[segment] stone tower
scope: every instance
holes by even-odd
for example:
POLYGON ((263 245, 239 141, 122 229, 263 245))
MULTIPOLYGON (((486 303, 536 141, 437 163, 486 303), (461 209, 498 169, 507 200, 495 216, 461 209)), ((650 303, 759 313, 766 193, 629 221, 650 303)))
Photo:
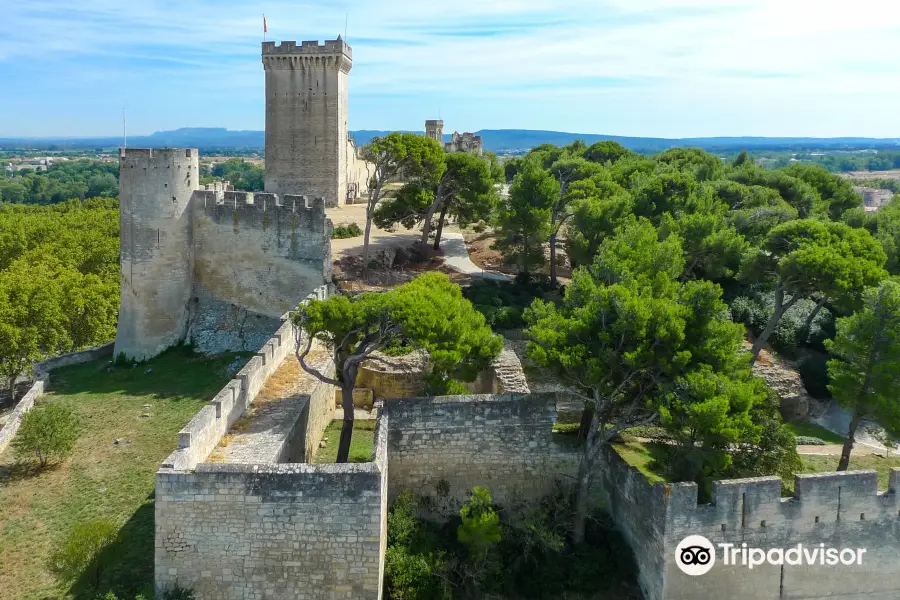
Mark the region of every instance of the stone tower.
POLYGON ((191 211, 189 207, 193 190, 199 186, 198 150, 194 149, 129 149, 120 149, 119 163, 121 299, 115 348, 116 357, 122 352, 129 358, 141 360, 155 356, 168 347, 184 339, 188 323, 188 309, 191 296, 193 263, 191 211))
POLYGON ((275 42, 262 42, 262 56, 266 82, 265 187, 267 192, 323 197, 328 207, 344 203, 347 189, 348 99, 348 75, 352 67, 352 49, 339 36, 337 40, 325 41, 323 46, 316 41, 303 41, 299 47, 295 41, 285 41, 276 47, 275 42))
POLYGON ((436 140, 443 145, 443 120, 425 120, 425 133, 426 137, 436 140))

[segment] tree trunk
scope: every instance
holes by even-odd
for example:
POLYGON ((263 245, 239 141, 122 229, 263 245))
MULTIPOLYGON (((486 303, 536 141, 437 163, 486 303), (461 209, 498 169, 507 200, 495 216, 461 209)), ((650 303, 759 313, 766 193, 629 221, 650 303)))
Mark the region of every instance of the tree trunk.
POLYGON ((372 193, 367 203, 366 212, 366 220, 364 236, 363 257, 363 267, 362 272, 364 280, 367 277, 369 268, 369 246, 372 223, 375 207, 379 199, 382 185, 378 184, 372 191, 372 193))
POLYGON ((751 366, 755 363, 762 348, 773 332, 778 322, 783 315, 795 302, 796 296, 787 304, 784 303, 784 293, 779 284, 776 288, 775 299, 775 310, 773 314, 770 318, 765 328, 758 338, 754 341, 751 352, 751 366))
POLYGON ((427 246, 428 234, 430 233, 431 221, 438 208, 442 203, 443 199, 443 180, 438 186, 435 195, 435 199, 429 207, 424 219, 423 224, 422 234, 420 242, 421 251, 424 257, 427 256, 427 246))
POLYGON ((579 545, 584 542, 585 534, 585 527, 588 509, 589 481, 589 477, 590 467, 587 455, 587 443, 585 449, 585 454, 579 466, 577 477, 577 487, 575 503, 575 510, 572 534, 572 540, 574 545, 579 545))
POLYGON ((435 251, 439 250, 439 246, 442 234, 444 223, 448 209, 448 204, 445 202, 441 209, 441 212, 439 216, 437 226, 434 245, 432 246, 435 251))
POLYGON ((847 438, 842 448, 842 452, 837 471, 848 471, 851 454, 855 441, 855 434, 862 417, 857 410, 854 410, 853 416, 850 423, 847 438))
POLYGON ((801 331, 798 343, 805 344, 807 341, 812 324, 818 314, 826 302, 826 298, 822 297, 808 316, 801 331))
POLYGON ((558 283, 557 280, 556 247, 558 232, 553 232, 549 238, 550 264, 549 268, 550 284, 552 287, 556 287, 558 283))
POLYGON ((336 463, 346 463, 349 457, 349 453, 353 430, 354 418, 353 390, 355 386, 355 381, 344 381, 342 389, 342 399, 341 404, 343 411, 343 420, 340 438, 336 463))

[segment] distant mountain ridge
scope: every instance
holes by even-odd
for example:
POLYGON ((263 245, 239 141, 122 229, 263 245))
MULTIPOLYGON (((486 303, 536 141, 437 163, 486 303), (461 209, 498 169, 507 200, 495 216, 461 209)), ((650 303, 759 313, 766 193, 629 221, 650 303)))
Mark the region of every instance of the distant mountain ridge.
MULTIPOLYGON (((679 146, 692 146, 714 151, 741 149, 767 149, 820 148, 824 149, 893 147, 900 146, 900 138, 875 138, 853 137, 831 138, 797 137, 721 137, 675 138, 632 137, 536 130, 509 129, 505 130, 481 130, 473 133, 482 137, 485 149, 493 152, 523 151, 541 144, 567 145, 578 138, 588 144, 606 140, 615 141, 632 150, 650 152, 656 152, 679 146)), ((196 147, 201 149, 264 149, 264 131, 230 130, 223 128, 182 128, 172 131, 160 131, 148 136, 134 136, 127 138, 130 147, 196 147)), ((71 137, 67 138, 0 138, 0 147, 19 144, 42 147, 52 145, 71 148, 120 146, 122 141, 120 137, 71 137)), ((386 135, 388 130, 359 130, 350 132, 358 145, 364 145, 374 137, 386 135)), ((451 135, 445 134, 444 139, 449 141, 451 135)))

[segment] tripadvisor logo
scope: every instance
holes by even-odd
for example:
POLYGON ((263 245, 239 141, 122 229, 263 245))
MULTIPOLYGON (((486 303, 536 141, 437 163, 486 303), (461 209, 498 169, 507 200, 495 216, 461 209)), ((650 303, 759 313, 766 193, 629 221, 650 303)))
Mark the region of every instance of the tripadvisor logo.
POLYGON ((863 565, 863 556, 868 550, 861 548, 833 548, 821 543, 816 546, 807 546, 800 544, 790 548, 771 548, 767 551, 760 548, 751 548, 746 544, 720 543, 715 545, 703 536, 692 535, 683 539, 676 548, 675 553, 676 564, 683 573, 692 576, 703 575, 710 571, 716 562, 716 546, 722 550, 722 565, 727 566, 743 566, 751 570, 766 564, 775 566, 788 565, 794 566, 803 565, 814 566, 863 565))
POLYGON ((697 535, 692 535, 683 539, 678 545, 675 552, 676 563, 682 572, 688 575, 697 576, 705 574, 714 566, 716 559, 715 550, 713 545, 707 538, 697 535))

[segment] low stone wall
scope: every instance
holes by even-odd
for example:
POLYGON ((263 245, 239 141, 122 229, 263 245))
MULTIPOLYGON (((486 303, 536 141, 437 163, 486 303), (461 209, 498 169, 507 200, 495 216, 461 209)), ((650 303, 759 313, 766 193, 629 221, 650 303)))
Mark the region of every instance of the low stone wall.
POLYGON ((155 510, 156 532, 155 580, 157 597, 176 584, 193 589, 200 600, 247 600, 263 598, 294 598, 330 600, 336 598, 381 599, 387 520, 387 419, 383 416, 378 420, 372 459, 370 463, 317 465, 301 464, 247 465, 200 464, 193 473, 162 469, 157 473, 155 510))
POLYGON ((503 504, 520 494, 527 498, 541 497, 553 491, 557 481, 572 481, 581 454, 571 438, 552 432, 556 416, 556 394, 532 394, 528 395, 485 395, 433 397, 386 400, 383 405, 391 423, 388 441, 391 501, 406 488, 418 495, 430 498, 450 512, 456 512, 467 499, 469 491, 476 486, 488 487, 495 502, 503 504))
MULTIPOLYGON (((297 332, 287 313, 283 318, 280 326, 273 335, 223 389, 213 399, 209 404, 201 409, 178 434, 178 448, 162 464, 162 468, 183 471, 192 469, 207 458, 225 434, 255 399, 266 379, 275 371, 285 358, 294 353, 297 342, 296 336, 297 332)), ((322 286, 304 300, 326 298, 331 291, 329 286, 322 286)))
POLYGON ((46 379, 39 379, 33 383, 28 392, 23 396, 10 414, 4 426, 0 431, 0 454, 9 446, 19 429, 23 418, 26 413, 32 409, 37 398, 44 393, 48 380, 46 379))
POLYGON ((107 357, 112 356, 114 343, 110 343, 99 347, 63 355, 38 363, 34 367, 35 381, 10 414, 5 425, 0 430, 0 454, 8 447, 19 430, 24 415, 32 409, 38 397, 42 395, 49 386, 50 377, 49 373, 55 369, 89 362, 107 357))

